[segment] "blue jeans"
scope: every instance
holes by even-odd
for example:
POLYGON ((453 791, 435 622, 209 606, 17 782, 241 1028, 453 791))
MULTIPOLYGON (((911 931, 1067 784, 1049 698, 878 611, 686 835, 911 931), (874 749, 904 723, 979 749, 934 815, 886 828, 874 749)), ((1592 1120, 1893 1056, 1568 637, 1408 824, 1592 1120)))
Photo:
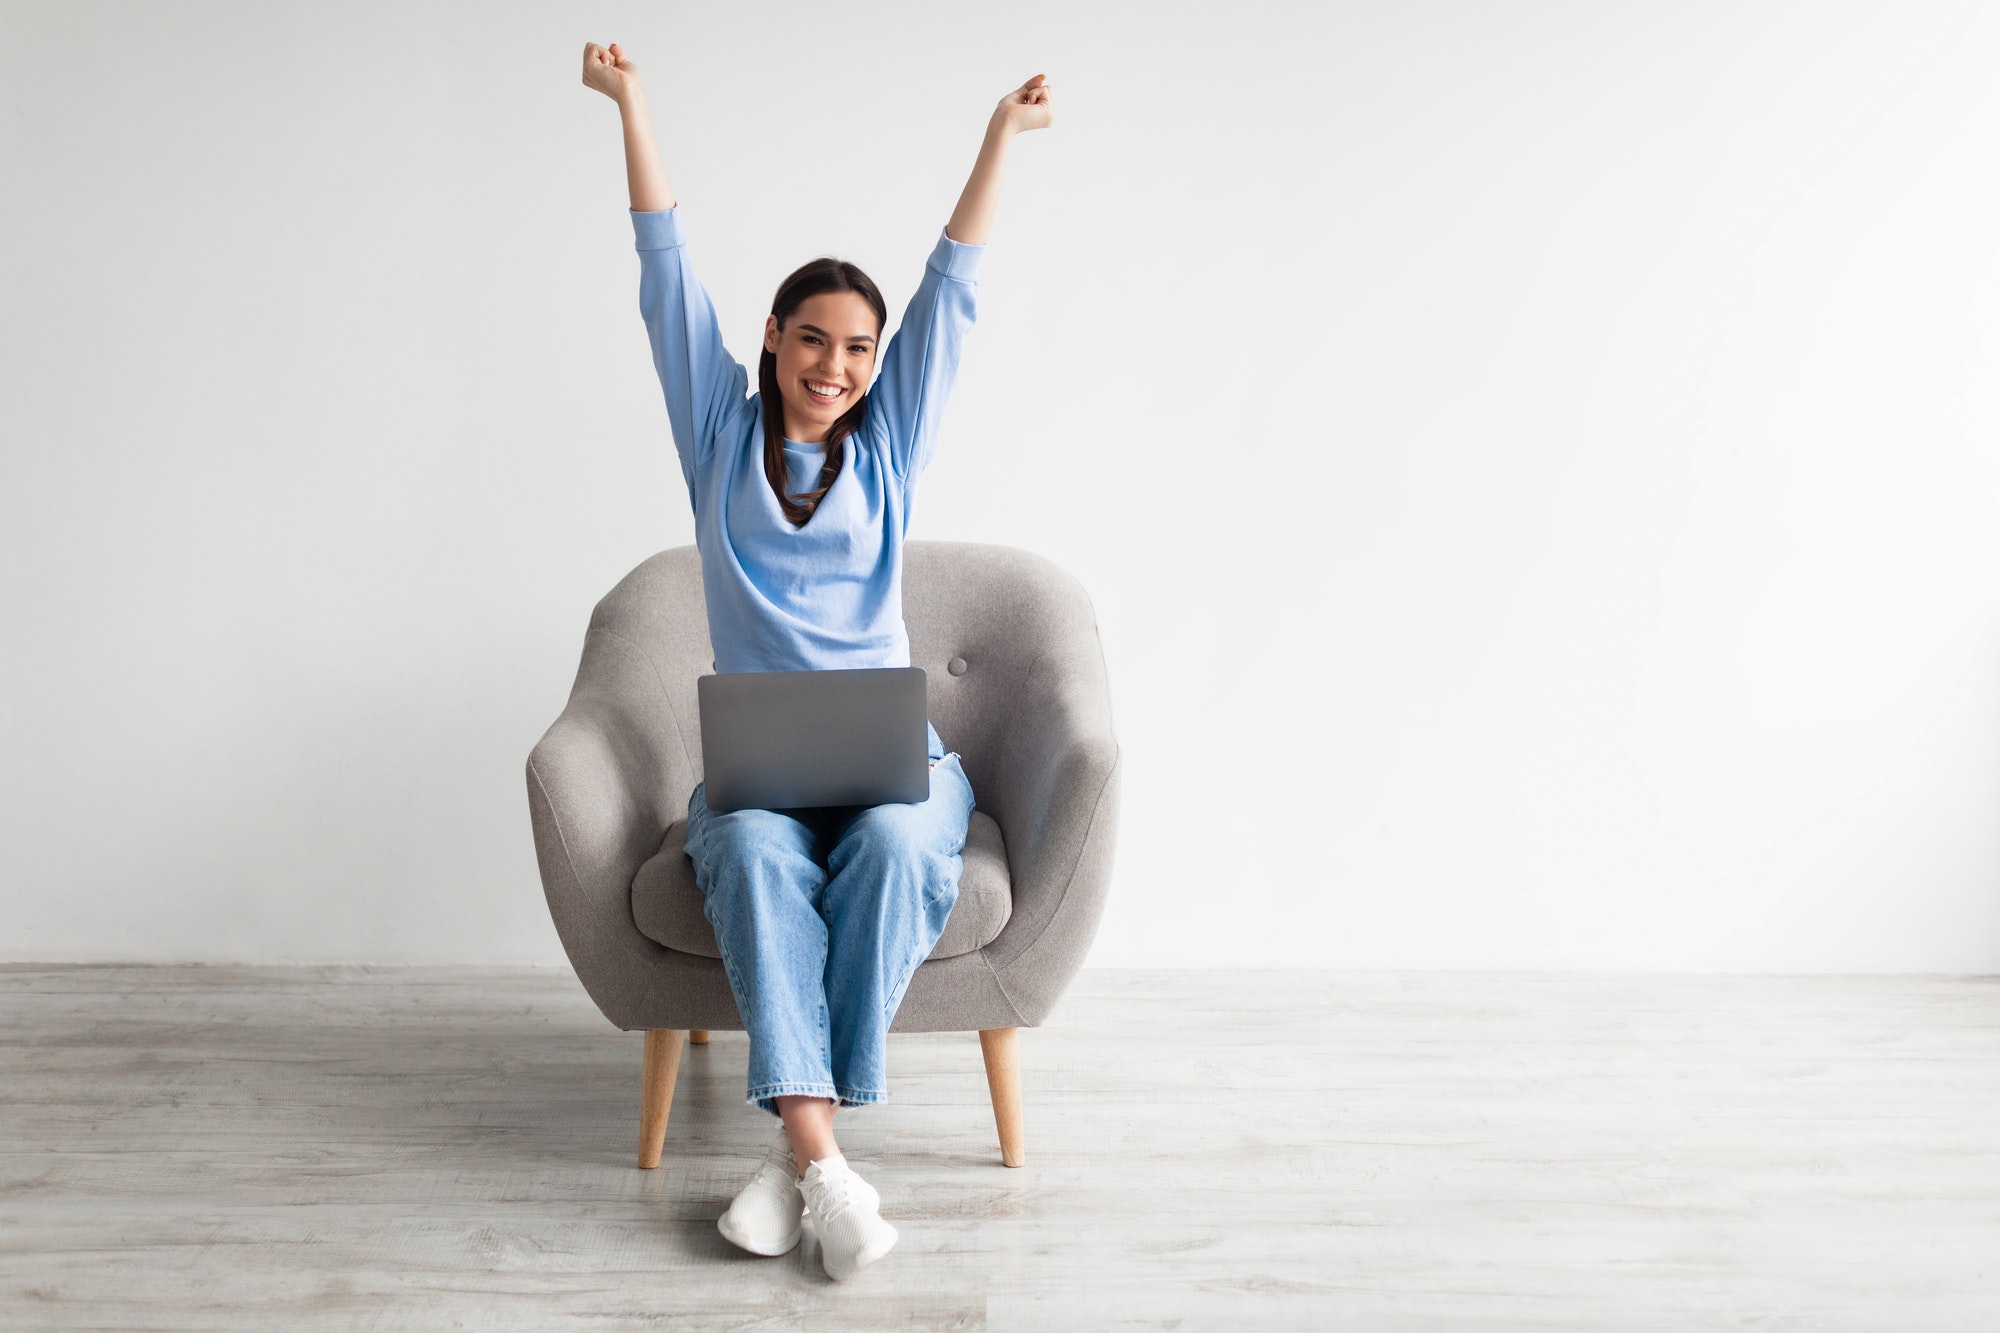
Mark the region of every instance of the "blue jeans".
POLYGON ((713 812, 705 804, 705 784, 697 784, 689 800, 686 848, 749 1040, 748 1100, 774 1115, 779 1095, 822 1096, 849 1107, 885 1101, 886 1034, 915 970, 934 948, 957 896, 973 795, 957 754, 946 754, 936 729, 929 725, 930 797, 922 803, 713 812))

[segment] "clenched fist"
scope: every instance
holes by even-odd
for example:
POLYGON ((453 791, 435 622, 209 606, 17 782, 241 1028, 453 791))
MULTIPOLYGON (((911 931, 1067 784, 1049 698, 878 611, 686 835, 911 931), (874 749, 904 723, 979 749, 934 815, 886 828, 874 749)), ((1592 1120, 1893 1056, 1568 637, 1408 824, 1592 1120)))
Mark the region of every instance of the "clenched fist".
POLYGON ((1011 130, 1018 132, 1048 127, 1053 121, 1052 87, 1046 83, 1044 74, 1037 74, 1019 88, 1008 93, 997 106, 994 116, 1004 121, 1011 130))
POLYGON ((625 56, 618 44, 612 43, 607 48, 588 42, 584 49, 582 80, 584 84, 619 102, 640 87, 639 68, 625 56))

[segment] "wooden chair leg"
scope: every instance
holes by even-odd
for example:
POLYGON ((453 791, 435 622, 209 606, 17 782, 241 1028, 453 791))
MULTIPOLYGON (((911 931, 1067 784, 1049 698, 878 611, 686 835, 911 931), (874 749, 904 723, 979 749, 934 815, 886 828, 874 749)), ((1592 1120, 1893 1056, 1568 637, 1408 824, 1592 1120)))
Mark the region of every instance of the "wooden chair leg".
POLYGON ((1021 1167, 1025 1162, 1018 1056, 1018 1027, 980 1031, 982 1052, 1000 1143, 1002 1162, 1009 1167, 1021 1167))
POLYGON ((707 1045, 710 1040, 710 1030, 691 1030, 689 1038, 690 1044, 697 1045, 707 1045))
POLYGON ((638 1166, 643 1169, 656 1168, 660 1162, 683 1043, 688 1034, 686 1030, 648 1030, 645 1034, 643 1069, 641 1119, 638 1166))

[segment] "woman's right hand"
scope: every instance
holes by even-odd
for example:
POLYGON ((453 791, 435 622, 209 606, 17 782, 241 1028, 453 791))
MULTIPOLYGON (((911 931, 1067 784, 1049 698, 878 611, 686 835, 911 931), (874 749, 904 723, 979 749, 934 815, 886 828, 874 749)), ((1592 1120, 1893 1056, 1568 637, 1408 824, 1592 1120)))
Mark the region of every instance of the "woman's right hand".
POLYGON ((588 42, 584 48, 583 83, 622 104, 626 97, 638 91, 641 87, 638 67, 627 58, 617 43, 604 47, 588 42))

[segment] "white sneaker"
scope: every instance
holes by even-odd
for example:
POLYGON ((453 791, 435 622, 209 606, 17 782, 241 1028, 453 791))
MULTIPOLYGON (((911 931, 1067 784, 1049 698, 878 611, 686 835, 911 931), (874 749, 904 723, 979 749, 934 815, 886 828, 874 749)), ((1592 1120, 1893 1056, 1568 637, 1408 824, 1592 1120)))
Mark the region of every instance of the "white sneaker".
POLYGON ((799 1186, 813 1217, 826 1273, 835 1280, 845 1280, 887 1254, 899 1238, 896 1229, 879 1216, 880 1194, 848 1166, 843 1154, 812 1162, 799 1186))
POLYGON ((804 1198, 795 1174, 795 1158, 782 1129, 749 1183, 738 1194, 717 1223, 720 1233, 735 1245, 756 1255, 773 1256, 785 1254, 796 1246, 801 1236, 804 1198))

